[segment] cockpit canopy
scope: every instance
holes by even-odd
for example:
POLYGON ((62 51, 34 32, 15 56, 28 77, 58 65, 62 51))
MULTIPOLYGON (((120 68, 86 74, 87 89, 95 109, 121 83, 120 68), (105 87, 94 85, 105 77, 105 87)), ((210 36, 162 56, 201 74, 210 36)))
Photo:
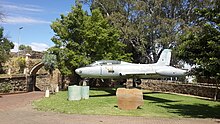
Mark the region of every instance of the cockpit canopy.
POLYGON ((92 66, 105 65, 109 65, 122 64, 130 64, 130 63, 116 60, 98 60, 100 61, 95 61, 95 62, 87 66, 92 66))
POLYGON ((108 65, 117 64, 121 64, 121 61, 113 60, 98 60, 100 61, 95 61, 95 62, 89 65, 90 66, 104 65, 108 65))

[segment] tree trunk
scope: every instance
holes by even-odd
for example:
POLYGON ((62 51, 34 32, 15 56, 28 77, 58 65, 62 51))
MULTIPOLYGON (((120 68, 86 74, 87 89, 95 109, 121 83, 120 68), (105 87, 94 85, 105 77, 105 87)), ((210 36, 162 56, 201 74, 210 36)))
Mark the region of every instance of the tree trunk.
POLYGON ((64 81, 65 77, 62 73, 61 75, 61 89, 64 89, 65 87, 65 82, 64 81))
POLYGON ((216 85, 214 97, 214 101, 217 101, 218 97, 217 99, 218 95, 218 81, 216 81, 216 85))
POLYGON ((4 72, 2 64, 0 62, 0 74, 3 74, 4 72))
POLYGON ((54 85, 52 84, 53 74, 53 70, 49 70, 50 79, 49 82, 51 89, 52 94, 54 94, 54 85))

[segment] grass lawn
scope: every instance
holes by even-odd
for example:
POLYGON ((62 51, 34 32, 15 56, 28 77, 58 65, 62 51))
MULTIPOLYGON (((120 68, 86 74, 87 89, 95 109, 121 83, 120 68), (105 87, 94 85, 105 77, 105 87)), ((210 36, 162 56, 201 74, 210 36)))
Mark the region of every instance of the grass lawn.
POLYGON ((141 109, 133 110, 122 110, 118 109, 117 105, 116 90, 114 89, 100 89, 90 89, 90 97, 88 100, 72 101, 68 101, 67 91, 60 91, 60 92, 50 96, 49 98, 44 98, 40 100, 34 101, 34 105, 36 109, 46 111, 51 111, 63 113, 74 114, 80 114, 103 115, 111 115, 132 116, 156 117, 183 118, 181 117, 197 118, 216 118, 220 119, 220 102, 216 102, 187 96, 176 95, 172 94, 161 93, 151 92, 144 92, 144 105, 139 108, 141 109))

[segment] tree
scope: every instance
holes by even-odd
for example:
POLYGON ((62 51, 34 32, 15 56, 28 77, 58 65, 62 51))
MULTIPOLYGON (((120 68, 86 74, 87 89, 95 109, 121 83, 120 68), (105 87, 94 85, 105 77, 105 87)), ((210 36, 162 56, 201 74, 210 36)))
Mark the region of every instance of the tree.
POLYGON ((119 36, 120 38, 119 32, 117 29, 110 25, 109 24, 107 20, 102 16, 101 12, 97 9, 96 9, 92 11, 92 16, 88 18, 88 19, 85 23, 85 33, 84 42, 87 43, 83 46, 85 46, 85 52, 90 55, 88 57, 91 61, 89 62, 93 62, 97 60, 105 59, 109 59, 125 60, 129 60, 129 54, 127 54, 125 53, 123 48, 124 48, 127 46, 119 41, 119 36))
MULTIPOLYGON (((61 15, 61 19, 57 19, 56 21, 52 23, 51 27, 57 35, 52 38, 52 40, 55 44, 55 46, 49 50, 53 53, 57 55, 58 67, 62 74, 67 75, 75 74, 75 69, 81 66, 84 66, 94 61, 102 59, 109 59, 128 60, 130 59, 129 54, 125 53, 124 50, 125 44, 119 42, 119 36, 118 30, 108 23, 108 20, 104 18, 99 10, 93 10, 91 16, 87 15, 82 9, 82 5, 78 4, 74 7, 73 7, 71 12, 69 12, 67 16, 61 15)), ((73 81, 77 83, 77 80, 73 81)))
POLYGON ((77 7, 73 7, 72 10, 67 16, 61 15, 61 19, 57 19, 52 23, 51 27, 54 31, 56 34, 52 39, 55 45, 56 46, 52 48, 49 50, 53 52, 52 53, 57 55, 58 63, 58 67, 62 74, 67 75, 71 75, 77 67, 84 65, 89 63, 87 59, 86 58, 86 53, 84 53, 84 49, 82 45, 83 41, 83 35, 84 23, 86 16, 85 12, 82 10, 81 6, 78 5, 77 7))
POLYGON ((57 61, 56 56, 56 55, 48 53, 47 51, 43 56, 42 61, 44 64, 44 66, 45 70, 49 71, 50 75, 53 76, 53 71, 55 70, 57 62, 56 59, 57 61))
POLYGON ((22 44, 22 45, 19 46, 19 50, 23 50, 27 47, 26 46, 22 44))
POLYGON ((3 33, 4 29, 2 28, 0 28, 0 56, 1 54, 0 59, 0 73, 4 73, 3 68, 3 63, 4 63, 10 58, 10 54, 9 54, 11 49, 15 48, 14 47, 14 44, 8 40, 8 39, 3 36, 3 33))
POLYGON ((212 5, 214 5, 208 8, 200 9, 196 9, 196 13, 200 18, 199 22, 197 24, 201 25, 201 30, 196 32, 189 31, 186 35, 183 35, 182 39, 182 43, 178 48, 177 56, 186 62, 192 65, 196 64, 200 66, 196 70, 197 77, 198 76, 206 76, 206 78, 214 78, 216 82, 216 90, 214 98, 216 100, 217 95, 218 91, 218 87, 220 76, 220 29, 219 31, 220 25, 220 2, 218 1, 213 1, 212 5))
POLYGON ((106 17, 111 23, 109 24, 111 24, 119 30, 121 42, 127 45, 126 51, 133 54, 132 55, 133 61, 137 63, 145 63, 146 61, 150 62, 150 59, 145 59, 149 57, 146 53, 146 51, 149 47, 150 44, 148 43, 146 34, 147 34, 146 30, 145 29, 147 16, 143 13, 143 8, 144 10, 145 5, 143 1, 136 1, 126 0, 120 1, 114 0, 110 1, 104 0, 94 0, 88 1, 88 0, 84 2, 90 2, 91 6, 92 9, 97 8, 98 8, 102 11, 104 15, 110 15, 106 17))
POLYGON ((156 62, 159 56, 163 49, 168 48, 172 48, 178 46, 180 41, 179 37, 184 33, 193 25, 195 20, 200 19, 192 12, 196 8, 205 8, 210 5, 210 1, 208 0, 199 1, 181 0, 119 0, 83 0, 83 2, 89 4, 92 10, 98 8, 102 11, 103 15, 105 15, 114 26, 120 30, 120 36, 121 41, 127 45, 127 51, 133 53, 133 61, 137 63, 151 63, 156 62))
POLYGON ((22 45, 19 46, 19 50, 21 50, 24 54, 27 53, 31 53, 32 51, 32 50, 31 46, 26 45, 28 46, 22 44, 22 45))
POLYGON ((53 72, 55 69, 57 65, 57 62, 56 55, 52 54, 48 52, 44 52, 46 53, 43 55, 42 61, 44 64, 44 66, 45 70, 49 71, 50 77, 50 81, 49 82, 51 86, 52 90, 52 93, 54 93, 54 86, 52 84, 53 72))

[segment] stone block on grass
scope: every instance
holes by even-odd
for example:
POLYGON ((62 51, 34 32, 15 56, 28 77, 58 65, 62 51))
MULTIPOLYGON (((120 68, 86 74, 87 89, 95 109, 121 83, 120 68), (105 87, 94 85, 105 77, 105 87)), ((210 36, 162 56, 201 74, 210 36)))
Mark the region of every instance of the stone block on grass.
POLYGON ((132 89, 118 88, 116 92, 117 100, 118 108, 124 110, 134 110, 138 108, 139 107, 144 104, 143 98, 143 94, 141 90, 137 89, 132 89))

